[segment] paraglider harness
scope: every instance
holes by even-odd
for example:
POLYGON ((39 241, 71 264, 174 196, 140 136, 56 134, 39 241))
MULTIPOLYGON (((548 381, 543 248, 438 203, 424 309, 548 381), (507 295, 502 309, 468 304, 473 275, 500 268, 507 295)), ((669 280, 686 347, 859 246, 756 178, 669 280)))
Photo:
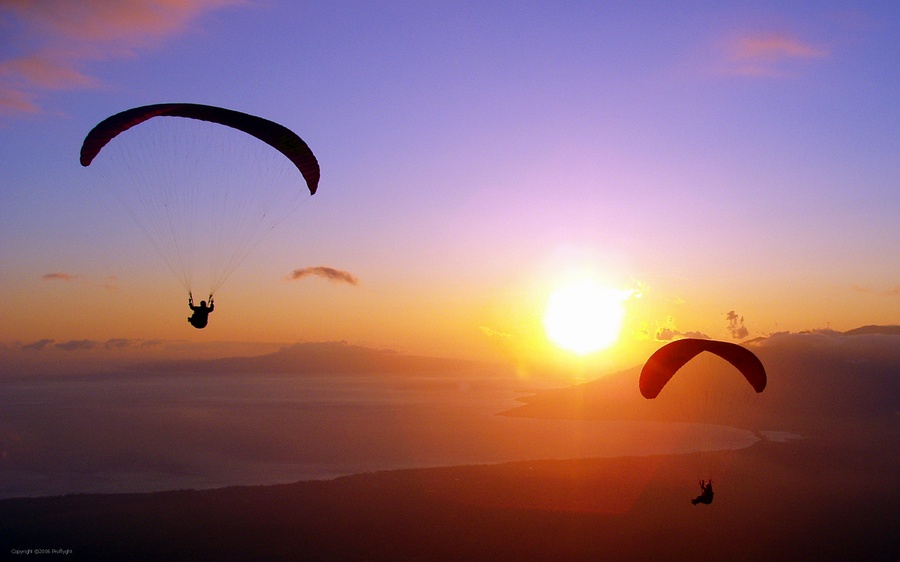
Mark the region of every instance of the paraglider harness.
POLYGON ((705 482, 702 480, 700 480, 701 495, 696 498, 691 500, 691 502, 694 506, 700 503, 708 505, 712 503, 714 494, 712 487, 712 480, 705 482))
POLYGON ((193 301, 192 293, 189 291, 189 306, 193 312, 192 316, 188 318, 188 322, 194 327, 198 329, 206 328, 208 321, 208 314, 214 310, 213 294, 209 294, 209 306, 207 306, 205 301, 201 301, 200 306, 194 306, 193 301))

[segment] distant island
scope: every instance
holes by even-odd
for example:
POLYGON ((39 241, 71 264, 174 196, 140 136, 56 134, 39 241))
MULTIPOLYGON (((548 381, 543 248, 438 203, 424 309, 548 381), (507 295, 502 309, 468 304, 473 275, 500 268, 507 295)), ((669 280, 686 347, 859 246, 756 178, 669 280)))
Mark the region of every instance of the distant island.
POLYGON ((900 325, 867 325, 861 327, 842 332, 845 335, 900 335, 900 325))
POLYGON ((231 357, 216 359, 186 359, 151 361, 131 364, 133 370, 179 372, 280 373, 313 374, 354 374, 375 373, 420 374, 442 372, 459 372, 477 369, 486 365, 473 361, 401 354, 392 350, 374 349, 342 342, 310 342, 291 345, 269 354, 246 357, 231 357))

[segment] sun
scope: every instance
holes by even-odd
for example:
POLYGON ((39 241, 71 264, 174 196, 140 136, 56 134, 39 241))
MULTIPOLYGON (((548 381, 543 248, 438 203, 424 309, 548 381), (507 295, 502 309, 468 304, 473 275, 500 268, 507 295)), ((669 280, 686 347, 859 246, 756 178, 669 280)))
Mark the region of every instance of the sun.
POLYGON ((623 292, 585 280, 559 287, 551 293, 543 318, 543 324, 548 338, 559 347, 579 355, 584 355, 606 349, 616 342, 621 331, 625 316, 623 292))

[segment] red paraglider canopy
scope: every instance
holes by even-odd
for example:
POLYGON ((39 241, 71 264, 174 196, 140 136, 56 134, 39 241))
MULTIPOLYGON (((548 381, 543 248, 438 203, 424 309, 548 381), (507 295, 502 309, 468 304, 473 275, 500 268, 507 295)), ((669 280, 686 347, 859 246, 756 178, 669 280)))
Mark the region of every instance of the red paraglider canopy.
POLYGON ((642 369, 639 383, 641 394, 648 399, 655 399, 662 389, 680 368, 702 352, 710 352, 724 359, 737 368, 758 394, 766 388, 767 378, 764 367, 756 355, 747 348, 734 343, 711 340, 687 338, 675 341, 664 346, 651 355, 642 369))

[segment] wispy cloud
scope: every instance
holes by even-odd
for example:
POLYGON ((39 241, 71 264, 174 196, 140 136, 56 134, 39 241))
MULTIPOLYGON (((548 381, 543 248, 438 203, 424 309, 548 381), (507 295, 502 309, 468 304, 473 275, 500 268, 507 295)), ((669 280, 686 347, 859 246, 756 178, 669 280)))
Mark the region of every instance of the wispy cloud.
POLYGON ((512 334, 507 333, 496 330, 486 326, 479 326, 479 330, 486 336, 490 338, 502 338, 507 339, 513 337, 512 334))
POLYGON ((160 348, 166 343, 162 340, 149 340, 122 338, 113 338, 109 339, 104 342, 86 339, 61 342, 49 338, 45 338, 26 344, 21 345, 20 350, 35 352, 46 350, 79 351, 98 349, 117 350, 160 348))
POLYGON ((767 35, 748 36, 742 37, 736 40, 733 45, 732 60, 741 61, 776 61, 788 58, 820 58, 828 55, 826 51, 793 37, 783 34, 765 34, 767 35))
POLYGON ((59 272, 54 272, 42 275, 41 279, 48 281, 61 281, 70 282, 75 280, 79 277, 76 275, 59 272))
POLYGON ((103 0, 86 0, 75 2, 64 0, 11 0, 0 3, 0 19, 5 44, 12 47, 0 62, 0 112, 8 114, 37 113, 42 110, 37 99, 46 91, 97 87, 100 83, 85 71, 88 62, 133 56, 138 49, 146 48, 185 30, 190 22, 205 12, 228 5, 243 3, 243 0, 121 0, 114 2, 103 0))
POLYGON ((117 276, 111 275, 105 278, 101 285, 103 288, 109 291, 115 291, 119 288, 116 283, 117 281, 117 276))
POLYGON ((123 338, 113 338, 106 341, 103 348, 110 349, 126 349, 131 347, 135 345, 136 341, 131 339, 123 338))
POLYGON ((315 276, 322 277, 332 282, 339 283, 346 283, 354 286, 358 286, 359 282, 358 278, 349 272, 326 266, 315 266, 294 270, 288 277, 289 280, 299 280, 311 276, 315 276))
POLYGON ((59 281, 68 283, 75 282, 80 284, 84 283, 90 286, 99 286, 108 291, 113 291, 117 290, 117 277, 112 275, 106 277, 99 283, 77 274, 62 272, 52 272, 41 275, 41 279, 45 281, 59 281))
POLYGON ((891 288, 882 290, 872 288, 853 284, 852 289, 857 292, 865 294, 871 294, 879 296, 895 297, 900 295, 900 284, 891 288))
POLYGON ((786 33, 770 33, 742 34, 726 42, 724 49, 724 72, 728 74, 765 77, 780 76, 787 74, 787 65, 800 61, 823 58, 829 55, 828 50, 786 33))

